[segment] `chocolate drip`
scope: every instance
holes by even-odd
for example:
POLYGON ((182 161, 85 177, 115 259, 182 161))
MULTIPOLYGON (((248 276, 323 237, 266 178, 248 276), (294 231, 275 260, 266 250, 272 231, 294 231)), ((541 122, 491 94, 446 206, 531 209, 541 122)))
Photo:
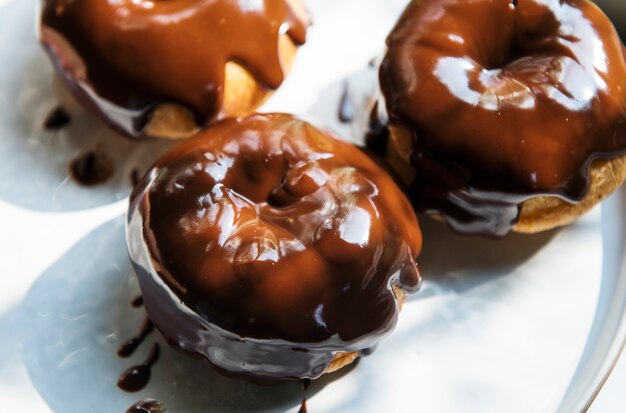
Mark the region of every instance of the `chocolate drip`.
POLYGON ((151 377, 151 370, 154 365, 159 359, 159 344, 155 344, 149 356, 145 362, 139 365, 131 367, 121 374, 118 380, 118 387, 122 390, 128 392, 137 392, 146 387, 151 377))
POLYGON ((152 322, 147 318, 140 332, 137 336, 131 338, 125 342, 120 345, 117 352, 118 356, 125 358, 132 356, 137 349, 152 332, 154 330, 154 326, 152 322))
POLYGON ((414 167, 416 176, 409 192, 419 211, 441 215, 460 232, 505 235, 517 221, 520 204, 532 197, 543 195, 556 196, 575 203, 584 197, 589 187, 589 166, 596 160, 618 157, 626 153, 626 64, 622 45, 611 23, 592 2, 585 0, 565 0, 557 3, 548 0, 502 1, 423 0, 411 2, 388 39, 388 51, 380 70, 381 86, 392 126, 400 130, 396 139, 409 139, 409 152, 394 141, 400 157, 414 167))
POLYGON ((139 308, 143 306, 143 296, 140 295, 136 297, 131 301, 131 306, 134 308, 139 308))
POLYGON ((367 148, 377 154, 383 154, 386 152, 388 143, 389 135, 388 125, 387 121, 381 118, 380 111, 379 102, 376 102, 370 114, 368 125, 368 131, 365 140, 367 148))
POLYGON ((357 148, 329 137, 305 123, 285 115, 257 115, 245 119, 222 121, 201 135, 179 145, 164 156, 137 187, 131 205, 129 232, 140 231, 159 272, 136 263, 145 262, 141 251, 131 251, 148 312, 166 339, 190 352, 203 355, 219 367, 235 373, 265 375, 275 378, 316 378, 324 372, 335 351, 356 351, 371 346, 394 327, 399 309, 395 294, 417 291, 420 281, 415 259, 421 249, 421 234, 412 208, 390 176, 357 148), (212 348, 229 348, 217 359, 212 348), (181 308, 189 308, 199 317, 193 317, 181 308), (142 215, 142 229, 134 217, 142 215), (241 337, 241 341, 232 341, 230 334, 241 337), (163 289, 163 282, 174 295, 163 289))
POLYGON ((165 413, 166 409, 162 403, 154 399, 146 399, 141 401, 140 401, 135 404, 127 409, 126 413, 165 413))
POLYGON ((308 391, 309 388, 312 382, 312 380, 310 379, 304 379, 300 381, 301 383, 302 389, 304 392, 308 391))
POLYGON ((135 168, 131 170, 129 178, 130 178, 131 185, 134 187, 137 185, 140 180, 141 175, 138 169, 136 168, 135 168))
POLYGON ((87 1, 43 0, 41 23, 41 39, 70 89, 109 120, 111 124, 130 136, 140 136, 156 106, 165 102, 181 105, 193 113, 200 126, 219 116, 224 89, 225 67, 228 62, 236 62, 252 74, 261 85, 275 90, 282 83, 284 75, 279 54, 279 38, 285 34, 296 45, 304 44, 306 35, 306 25, 299 20, 285 0, 266 0, 262 2, 247 2, 228 0, 183 0, 150 2, 150 8, 131 0, 115 1, 87 1))
POLYGON ((100 150, 93 150, 83 154, 71 161, 69 168, 72 178, 80 184, 84 186, 95 186, 104 183, 113 175, 114 169, 113 162, 108 154, 100 150))
POLYGON ((65 127, 71 122, 71 118, 69 114, 68 114, 63 107, 59 106, 49 113, 45 121, 43 127, 48 130, 57 130, 65 127))

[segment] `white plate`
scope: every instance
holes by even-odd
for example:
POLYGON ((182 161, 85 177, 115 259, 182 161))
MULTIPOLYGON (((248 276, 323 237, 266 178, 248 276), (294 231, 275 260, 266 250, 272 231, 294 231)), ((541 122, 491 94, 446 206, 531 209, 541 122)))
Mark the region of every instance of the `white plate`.
MULTIPOLYGON (((114 135, 69 100, 52 79, 51 69, 33 37, 34 2, 9 0, 0 10, 0 402, 5 412, 122 412, 136 400, 152 396, 164 402, 169 412, 297 411, 304 396, 311 412, 495 412, 578 411, 585 407, 609 370, 626 335, 623 312, 626 307, 625 235, 626 195, 622 190, 570 228, 535 236, 513 236, 501 241, 458 237, 441 225, 423 218, 425 249, 420 263, 427 280, 422 291, 405 306, 396 332, 371 355, 343 373, 323 378, 304 393, 296 383, 264 388, 220 376, 202 363, 190 360, 165 347, 148 388, 137 394, 125 394, 116 388, 117 377, 124 369, 143 360, 158 336, 154 333, 130 361, 116 358, 117 344, 136 333, 145 315, 128 303, 138 293, 124 245, 123 215, 130 185, 128 175, 133 168, 145 169, 168 144, 160 142, 132 142, 114 135), (78 152, 99 146, 114 158, 117 173, 103 186, 84 190, 67 178, 67 164, 78 152), (57 133, 42 132, 41 125, 47 113, 60 102, 72 113, 72 126, 57 133)), ((349 137, 353 128, 336 121, 337 104, 346 78, 356 85, 375 76, 366 63, 382 50, 383 40, 402 8, 404 0, 310 0, 309 4, 315 23, 306 46, 299 52, 294 72, 264 109, 302 114, 349 137)), ((625 17, 623 2, 605 0, 625 17)), ((364 102, 364 91, 355 87, 352 99, 364 102)))

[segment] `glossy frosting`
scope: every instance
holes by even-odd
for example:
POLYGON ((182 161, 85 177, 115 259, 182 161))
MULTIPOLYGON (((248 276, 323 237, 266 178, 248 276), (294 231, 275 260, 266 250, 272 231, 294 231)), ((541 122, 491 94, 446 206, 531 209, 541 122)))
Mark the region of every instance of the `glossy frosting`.
POLYGON ((336 351, 360 351, 373 345, 394 327, 400 306, 393 290, 398 288, 410 293, 418 290, 420 278, 415 259, 421 250, 421 234, 411 205, 389 175, 355 146, 335 139, 300 120, 277 114, 221 121, 202 134, 178 146, 161 158, 136 189, 131 201, 128 231, 130 254, 135 264, 148 314, 170 343, 190 353, 201 355, 228 372, 272 378, 315 378, 323 373, 336 351))
POLYGON ((610 20, 588 0, 424 0, 411 2, 388 39, 388 50, 380 71, 381 86, 391 123, 408 128, 413 136, 413 153, 407 154, 416 169, 417 177, 410 193, 419 210, 440 214, 459 231, 502 235, 510 231, 517 218, 520 203, 532 196, 550 194, 574 202, 583 198, 588 188, 588 170, 593 160, 618 156, 626 152, 626 66, 623 47, 610 20))
POLYGON ((191 111, 200 126, 218 116, 224 87, 225 66, 228 61, 237 62, 249 71, 265 87, 275 89, 282 83, 284 75, 279 56, 279 36, 286 33, 296 45, 305 42, 305 26, 295 15, 285 0, 80 0, 43 0, 41 23, 41 39, 70 88, 80 97, 104 115, 112 125, 131 136, 140 136, 152 111, 158 104, 166 102, 178 104, 191 111))

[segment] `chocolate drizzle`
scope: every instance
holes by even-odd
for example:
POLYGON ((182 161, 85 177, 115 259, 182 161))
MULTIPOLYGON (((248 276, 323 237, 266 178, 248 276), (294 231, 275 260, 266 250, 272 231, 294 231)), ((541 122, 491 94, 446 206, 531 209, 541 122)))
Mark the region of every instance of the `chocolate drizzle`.
POLYGON ((72 178, 80 184, 84 186, 93 186, 101 184, 105 182, 113 175, 114 169, 113 162, 109 155, 100 150, 92 150, 81 155, 71 161, 69 168, 72 178))
POLYGON ((118 387, 122 390, 128 392, 137 392, 143 389, 148 383, 151 377, 151 370, 155 363, 158 361, 160 352, 158 344, 154 344, 152 351, 144 363, 130 368, 122 373, 118 380, 118 387))
POLYGON ((312 382, 310 379, 303 379, 300 381, 301 383, 302 390, 305 392, 308 391, 309 388, 312 382))
POLYGON ((134 187, 137 185, 140 179, 141 175, 138 169, 136 168, 135 168, 131 170, 129 178, 130 178, 131 185, 134 187))
POLYGON ((48 130, 56 130, 61 129, 67 126, 71 122, 71 118, 64 108, 59 106, 49 113, 44 122, 44 128, 48 130))
POLYGON ((418 210, 441 215, 460 232, 504 235, 511 230, 517 219, 520 204, 529 198, 540 195, 558 196, 571 202, 581 201, 589 188, 589 166, 596 160, 616 157, 626 153, 626 65, 623 48, 611 23, 592 2, 585 0, 566 0, 559 2, 543 0, 526 0, 512 4, 510 0, 444 1, 424 0, 411 2, 388 39, 388 51, 381 66, 380 81, 391 123, 409 136, 412 150, 398 154, 415 167, 416 177, 409 192, 418 210))
POLYGON ((252 74, 259 83, 269 89, 277 89, 284 77, 279 51, 279 37, 286 34, 296 46, 305 43, 306 27, 297 17, 285 0, 266 0, 262 2, 246 2, 230 0, 110 1, 87 1, 43 0, 41 23, 41 40, 71 90, 104 116, 115 127, 130 136, 140 136, 157 104, 166 102, 181 105, 193 113, 200 126, 219 116, 224 89, 225 67, 228 62, 236 62, 252 74))
POLYGON ((354 146, 328 137, 308 124, 285 115, 257 115, 244 119, 223 121, 197 137, 183 143, 162 157, 134 191, 129 216, 129 236, 142 238, 128 243, 149 315, 170 343, 203 356, 228 372, 269 377, 273 379, 316 378, 324 372, 336 351, 357 351, 371 346, 393 328, 399 311, 395 291, 415 292, 421 282, 415 261, 421 247, 421 236, 413 209, 390 176, 354 146), (146 242, 150 257, 145 256, 140 242, 146 242))
POLYGON ((131 338, 125 342, 120 345, 117 352, 118 356, 125 358, 132 356, 137 349, 152 332, 154 330, 154 326, 152 322, 147 318, 139 334, 136 336, 131 338))
POLYGON ((154 399, 146 399, 136 403, 132 406, 127 409, 126 413, 165 413, 166 409, 162 403, 154 399))

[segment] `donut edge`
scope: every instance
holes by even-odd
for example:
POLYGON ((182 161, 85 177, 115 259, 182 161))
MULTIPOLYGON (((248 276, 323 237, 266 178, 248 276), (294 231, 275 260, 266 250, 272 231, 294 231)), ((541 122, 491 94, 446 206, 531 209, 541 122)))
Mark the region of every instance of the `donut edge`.
MULTIPOLYGON (((534 234, 569 225, 614 193, 626 180, 626 154, 609 160, 597 160, 593 162, 589 170, 590 185, 587 193, 581 201, 576 203, 571 203, 554 196, 536 196, 522 203, 518 219, 513 228, 513 232, 525 234, 534 234)), ((412 138, 410 132, 404 127, 396 125, 389 125, 389 139, 385 158, 390 166, 407 186, 416 179, 416 172, 408 159, 401 154, 411 153, 412 138)))
MULTIPOLYGON (((334 356, 329 365, 325 370, 324 374, 328 374, 336 372, 341 369, 350 365, 358 359, 360 358, 361 354, 360 352, 339 352, 334 356)), ((401 310, 403 306, 406 299, 406 293, 400 288, 396 286, 392 286, 392 290, 395 297, 401 310)))

